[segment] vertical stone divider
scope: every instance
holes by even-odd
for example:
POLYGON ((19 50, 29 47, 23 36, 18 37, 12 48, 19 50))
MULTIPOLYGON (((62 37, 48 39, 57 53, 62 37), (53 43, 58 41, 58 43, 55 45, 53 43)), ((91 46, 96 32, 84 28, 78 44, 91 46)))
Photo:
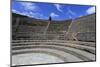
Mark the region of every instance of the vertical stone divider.
POLYGON ((43 33, 44 34, 44 38, 46 38, 47 34, 46 36, 47 32, 47 31, 51 22, 51 17, 49 17, 49 20, 47 25, 43 33))
POLYGON ((73 19, 71 23, 68 27, 68 31, 66 33, 66 37, 69 37, 66 39, 70 40, 69 39, 70 30, 72 25, 73 19))
POLYGON ((79 41, 78 40, 76 36, 79 32, 79 31, 83 31, 82 30, 79 24, 81 23, 79 22, 77 22, 77 26, 79 26, 74 34, 73 32, 72 35, 73 39, 75 39, 75 41, 79 41))

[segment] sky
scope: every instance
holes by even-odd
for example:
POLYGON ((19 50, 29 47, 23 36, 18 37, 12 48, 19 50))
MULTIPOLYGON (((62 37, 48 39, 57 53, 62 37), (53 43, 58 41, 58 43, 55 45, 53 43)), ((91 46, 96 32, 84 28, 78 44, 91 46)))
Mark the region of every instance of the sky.
POLYGON ((42 19, 48 20, 49 16, 53 17, 52 18, 52 20, 61 20, 74 19, 78 17, 85 16, 86 15, 95 13, 95 7, 94 6, 78 5, 66 4, 62 4, 48 3, 33 2, 21 2, 13 0, 12 3, 12 12, 15 13, 28 16, 33 18, 42 19))

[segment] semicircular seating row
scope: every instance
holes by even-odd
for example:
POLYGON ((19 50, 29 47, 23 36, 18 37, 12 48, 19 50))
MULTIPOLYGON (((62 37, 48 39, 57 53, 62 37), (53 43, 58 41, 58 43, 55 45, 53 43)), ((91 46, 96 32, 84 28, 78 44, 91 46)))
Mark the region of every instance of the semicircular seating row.
POLYGON ((53 41, 55 40, 51 41, 53 40, 13 40, 12 47, 12 65, 22 65, 35 64, 39 64, 54 63, 58 63, 71 62, 75 62, 90 61, 95 61, 95 46, 91 46, 91 44, 95 45, 95 43, 89 42, 76 42, 64 41, 60 41, 59 43, 59 39, 57 42, 57 40, 53 41), (82 44, 88 44, 86 45, 80 45, 82 44))

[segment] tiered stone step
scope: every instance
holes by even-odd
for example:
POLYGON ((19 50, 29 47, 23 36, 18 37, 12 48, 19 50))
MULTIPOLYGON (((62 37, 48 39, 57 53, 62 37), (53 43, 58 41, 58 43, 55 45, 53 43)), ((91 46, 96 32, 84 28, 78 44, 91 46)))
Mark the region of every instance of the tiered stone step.
MULTIPOLYGON (((85 45, 86 43, 87 42, 83 42, 82 44, 73 42, 72 43, 67 41, 63 41, 61 42, 60 40, 60 42, 56 40, 55 41, 49 40, 14 40, 12 44, 12 57, 13 61, 12 59, 13 63, 11 64, 16 65, 21 65, 34 64, 38 64, 53 63, 58 63, 69 62, 73 62, 88 61, 95 61, 95 48, 94 46, 90 46, 82 45, 84 43, 85 45), (16 60, 18 61, 15 61, 16 60)), ((88 45, 88 42, 87 43, 88 45)))

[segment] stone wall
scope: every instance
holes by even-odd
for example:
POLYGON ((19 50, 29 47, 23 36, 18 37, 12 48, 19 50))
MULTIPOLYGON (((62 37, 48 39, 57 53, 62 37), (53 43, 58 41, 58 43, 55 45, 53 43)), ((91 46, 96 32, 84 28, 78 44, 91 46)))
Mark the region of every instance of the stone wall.
POLYGON ((50 40, 55 39, 63 40, 66 39, 66 33, 68 29, 69 24, 70 26, 71 20, 59 21, 55 21, 43 20, 32 18, 31 18, 24 16, 16 14, 13 13, 12 16, 12 31, 13 39, 52 39, 50 40))
POLYGON ((74 20, 73 21, 70 26, 68 31, 68 35, 67 35, 69 40, 72 39, 70 40, 75 40, 88 41, 95 41, 95 35, 96 37, 95 31, 96 33, 96 16, 95 18, 96 14, 92 14, 90 15, 78 18, 74 20))
POLYGON ((12 21, 12 31, 13 39, 17 39, 15 38, 21 39, 19 38, 24 39, 51 39, 66 40, 66 39, 69 40, 84 41, 95 41, 96 24, 96 17, 95 19, 96 14, 93 14, 78 18, 77 18, 73 20, 57 21, 56 21, 40 20, 32 18, 30 18, 28 17, 15 14, 11 15, 13 16, 12 21))

